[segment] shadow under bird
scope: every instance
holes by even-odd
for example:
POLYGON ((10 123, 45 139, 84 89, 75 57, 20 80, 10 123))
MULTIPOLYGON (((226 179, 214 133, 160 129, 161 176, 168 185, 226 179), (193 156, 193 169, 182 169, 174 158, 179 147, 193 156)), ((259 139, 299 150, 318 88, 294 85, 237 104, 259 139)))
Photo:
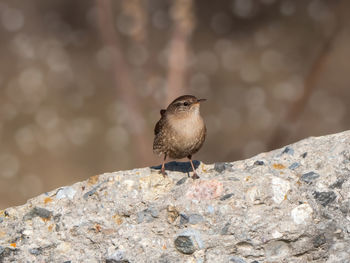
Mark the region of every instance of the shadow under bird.
POLYGON ((165 161, 167 157, 175 159, 179 159, 187 157, 190 161, 193 172, 192 179, 198 179, 199 177, 196 172, 195 168, 192 161, 192 155, 199 151, 205 141, 206 133, 206 126, 200 114, 200 103, 207 99, 198 99, 194 96, 190 95, 184 95, 177 98, 168 106, 166 110, 163 109, 160 111, 161 117, 157 123, 154 130, 155 136, 153 146, 153 152, 159 155, 164 154, 164 158, 161 169, 161 173, 165 176, 166 175, 165 168, 165 161))

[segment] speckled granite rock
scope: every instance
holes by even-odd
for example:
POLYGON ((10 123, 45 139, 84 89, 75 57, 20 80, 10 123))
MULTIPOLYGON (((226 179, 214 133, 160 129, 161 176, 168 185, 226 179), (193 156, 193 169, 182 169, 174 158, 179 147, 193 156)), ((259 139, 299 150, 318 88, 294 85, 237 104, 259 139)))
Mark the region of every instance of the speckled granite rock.
POLYGON ((58 189, 29 200, 25 205, 0 211, 0 262, 7 262, 233 262, 237 263, 278 262, 350 262, 350 131, 317 138, 310 138, 268 153, 263 153, 247 160, 221 164, 207 165, 196 162, 201 179, 195 181, 187 177, 188 164, 172 162, 167 165, 169 177, 165 178, 158 174, 159 167, 116 172, 94 176, 86 181, 58 189))

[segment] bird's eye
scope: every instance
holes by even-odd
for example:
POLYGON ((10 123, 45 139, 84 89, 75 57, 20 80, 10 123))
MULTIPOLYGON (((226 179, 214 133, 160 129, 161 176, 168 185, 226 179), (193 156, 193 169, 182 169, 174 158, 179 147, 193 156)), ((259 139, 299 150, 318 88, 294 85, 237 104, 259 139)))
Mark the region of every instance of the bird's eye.
POLYGON ((184 102, 183 105, 185 106, 189 106, 189 103, 188 102, 184 102))

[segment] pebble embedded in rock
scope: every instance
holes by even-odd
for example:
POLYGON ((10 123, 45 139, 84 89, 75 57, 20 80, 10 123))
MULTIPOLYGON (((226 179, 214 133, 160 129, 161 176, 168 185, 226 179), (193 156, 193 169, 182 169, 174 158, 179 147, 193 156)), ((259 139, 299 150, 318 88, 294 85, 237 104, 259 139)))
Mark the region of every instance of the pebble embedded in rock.
POLYGON ((296 224, 306 224, 311 218, 313 211, 309 204, 301 204, 293 209, 291 212, 291 216, 296 224))
POLYGON ((39 217, 47 219, 51 217, 52 216, 52 212, 46 209, 38 207, 34 207, 32 210, 25 215, 24 214, 23 221, 30 220, 35 217, 39 216, 39 217))
POLYGON ((186 181, 188 177, 184 177, 182 178, 178 181, 177 181, 176 185, 180 185, 186 182, 186 181))
POLYGON ((147 222, 147 223, 152 221, 159 216, 159 214, 158 210, 152 207, 151 207, 137 213, 137 221, 139 224, 143 222, 143 221, 147 222))
POLYGON ((246 263, 246 261, 239 257, 235 256, 234 256, 230 258, 230 262, 239 263, 246 263))
POLYGON ((68 198, 68 199, 72 200, 74 197, 76 193, 76 190, 71 187, 66 187, 62 188, 57 192, 56 197, 58 199, 68 198))
POLYGON ((174 243, 177 250, 182 253, 185 254, 189 255, 194 253, 196 250, 194 243, 191 237, 189 236, 179 236, 175 239, 174 243))
POLYGON ((330 185, 331 190, 332 189, 336 188, 341 189, 343 184, 345 181, 345 179, 343 178, 341 178, 337 180, 334 184, 330 185))
POLYGON ((290 189, 290 183, 287 181, 278 177, 274 177, 271 182, 273 195, 272 199, 276 202, 275 203, 279 204, 284 200, 286 195, 290 189))
POLYGON ((167 219, 168 223, 172 223, 176 220, 179 215, 179 213, 175 206, 169 205, 167 208, 167 219))
POLYGON ((333 191, 325 192, 317 192, 317 191, 313 193, 313 194, 317 202, 321 204, 321 205, 325 207, 326 206, 331 203, 336 199, 336 195, 333 191))
POLYGON ((226 194, 219 199, 222 201, 223 201, 230 198, 235 194, 232 193, 228 193, 230 194, 226 194))
POLYGON ((254 166, 255 165, 261 166, 264 165, 264 161, 263 161, 258 160, 254 162, 254 166))
POLYGON ((285 148, 282 153, 283 154, 295 155, 294 154, 294 149, 288 146, 286 147, 285 148))
POLYGON ((29 253, 34 255, 38 255, 42 253, 42 249, 40 248, 31 248, 33 249, 29 249, 29 253))
POLYGON ((300 163, 296 162, 292 163, 288 168, 291 170, 293 170, 299 167, 300 165, 300 163))
POLYGON ((218 172, 219 173, 221 173, 225 171, 226 170, 232 170, 232 164, 223 162, 219 163, 215 163, 214 166, 214 170, 218 172))
POLYGON ((320 175, 312 171, 313 172, 309 172, 304 174, 300 177, 300 181, 301 180, 307 183, 310 183, 319 177, 320 177, 320 175))
POLYGON ((180 214, 180 224, 187 224, 189 221, 189 217, 188 216, 184 214, 180 214))
POLYGON ((321 233, 323 234, 320 234, 313 238, 312 242, 313 242, 314 247, 316 247, 317 248, 326 243, 326 239, 325 234, 321 233))
POLYGON ((194 225, 200 223, 204 221, 204 220, 203 216, 202 216, 198 214, 190 214, 189 217, 189 223, 194 225))
POLYGON ((191 214, 187 215, 183 214, 180 214, 180 224, 186 224, 188 223, 194 225, 203 222, 204 220, 203 216, 202 216, 198 214, 191 214))
POLYGON ((128 260, 119 260, 111 259, 107 259, 106 258, 105 263, 130 263, 130 261, 128 260))
POLYGON ((230 224, 228 221, 223 228, 221 230, 220 234, 222 235, 226 235, 228 232, 230 225, 230 224))
POLYGON ((340 207, 340 211, 345 215, 347 215, 350 211, 350 200, 345 200, 347 201, 342 202, 340 207))

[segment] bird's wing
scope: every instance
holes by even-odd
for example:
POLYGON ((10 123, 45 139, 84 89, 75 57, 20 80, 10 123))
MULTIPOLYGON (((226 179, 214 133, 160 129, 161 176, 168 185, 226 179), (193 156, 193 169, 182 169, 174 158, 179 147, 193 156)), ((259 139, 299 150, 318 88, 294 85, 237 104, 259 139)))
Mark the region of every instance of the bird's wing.
POLYGON ((154 134, 157 135, 160 131, 162 124, 161 126, 162 122, 162 117, 156 124, 155 128, 154 129, 154 134))
POLYGON ((157 123, 154 130, 154 134, 156 135, 160 132, 164 119, 166 110, 164 109, 162 109, 160 110, 161 118, 157 123))

